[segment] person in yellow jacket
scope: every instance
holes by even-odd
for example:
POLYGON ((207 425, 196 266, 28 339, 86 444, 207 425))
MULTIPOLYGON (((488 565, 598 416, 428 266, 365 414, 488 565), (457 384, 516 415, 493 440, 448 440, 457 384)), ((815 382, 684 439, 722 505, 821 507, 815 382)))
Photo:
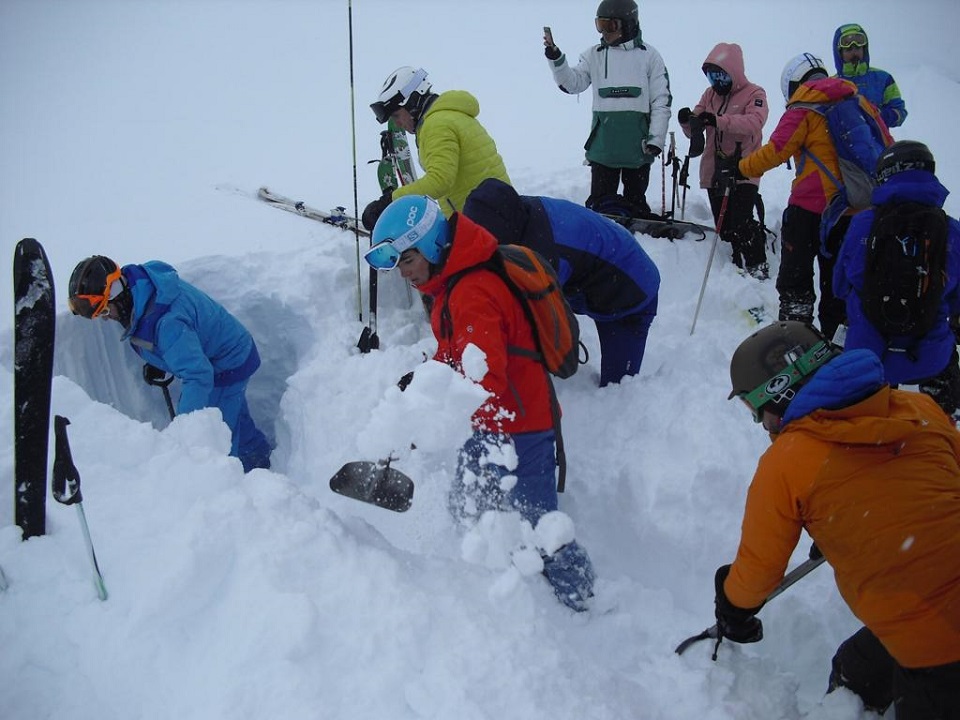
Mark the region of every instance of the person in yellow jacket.
POLYGON ((882 364, 875 354, 863 348, 842 353, 811 325, 795 321, 779 321, 761 329, 742 342, 731 359, 732 397, 741 399, 771 436, 772 444, 760 460, 749 489, 736 560, 719 568, 715 576, 717 635, 742 644, 762 640, 762 622, 755 616, 780 580, 804 529, 833 569, 840 594, 865 627, 841 644, 834 658, 829 688, 846 687, 858 693, 869 708, 882 711, 894 703, 898 720, 960 718, 960 432, 929 396, 891 388, 884 380, 882 364))
POLYGON ((477 119, 480 109, 478 100, 467 91, 451 90, 438 95, 433 92, 425 70, 406 66, 393 71, 386 80, 376 102, 370 106, 381 125, 392 118, 406 132, 415 134, 420 163, 424 171, 423 176, 408 185, 385 191, 382 197, 368 204, 361 217, 364 227, 371 231, 382 212, 395 199, 409 195, 425 195, 436 199, 446 217, 461 210, 468 194, 486 178, 495 178, 510 184, 509 176, 494 141, 477 119))
MULTIPOLYGON (((812 108, 825 104, 831 104, 858 94, 856 84, 839 78, 828 78, 823 61, 808 52, 790 59, 781 76, 781 89, 787 108, 766 144, 742 159, 738 166, 739 173, 746 178, 758 177, 793 158, 796 171, 782 222, 781 238, 782 254, 776 284, 779 297, 779 319, 813 322, 816 297, 814 282, 814 262, 819 266, 819 300, 817 316, 820 329, 831 339, 845 317, 845 303, 833 296, 832 279, 836 255, 850 221, 851 215, 843 216, 831 230, 823 247, 820 240, 821 216, 839 189, 813 158, 817 158, 834 178, 840 177, 839 158, 830 136, 826 119, 812 108)), ((861 95, 858 101, 864 111, 877 120, 887 146, 893 141, 876 108, 861 95)))

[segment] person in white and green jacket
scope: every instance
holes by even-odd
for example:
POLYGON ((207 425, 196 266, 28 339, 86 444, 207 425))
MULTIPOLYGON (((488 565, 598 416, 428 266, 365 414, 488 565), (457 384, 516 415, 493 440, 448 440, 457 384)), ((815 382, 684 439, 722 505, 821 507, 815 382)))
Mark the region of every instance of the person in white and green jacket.
POLYGON ((641 39, 637 4, 632 0, 602 0, 597 10, 595 24, 602 41, 582 53, 577 67, 571 67, 549 33, 544 37, 545 53, 557 84, 565 93, 578 94, 593 86, 593 110, 591 130, 585 144, 586 158, 591 167, 591 190, 586 205, 595 209, 617 195, 621 179, 623 184, 623 198, 636 216, 650 216, 650 208, 645 198, 652 162, 664 149, 672 102, 667 70, 659 52, 641 39))

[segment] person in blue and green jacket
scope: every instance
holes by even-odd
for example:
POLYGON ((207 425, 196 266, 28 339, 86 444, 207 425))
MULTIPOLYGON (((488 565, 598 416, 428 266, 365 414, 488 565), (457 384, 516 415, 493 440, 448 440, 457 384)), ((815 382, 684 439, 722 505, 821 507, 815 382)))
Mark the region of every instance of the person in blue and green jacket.
POLYGON ((864 96, 877 107, 887 127, 891 129, 902 125, 908 114, 898 86, 891 74, 879 68, 871 67, 868 38, 862 25, 851 23, 842 25, 836 29, 833 41, 833 54, 838 77, 855 83, 860 94, 864 96))
POLYGON ((663 150, 670 117, 672 100, 667 69, 659 52, 641 38, 637 3, 633 0, 602 0, 597 9, 595 27, 601 35, 601 42, 583 51, 575 68, 569 65, 566 57, 554 43, 551 33, 544 34, 545 54, 557 85, 565 93, 578 95, 593 85, 593 111, 591 129, 585 145, 586 159, 591 168, 591 191, 585 205, 596 210, 617 193, 622 179, 623 197, 637 217, 651 216, 650 209, 645 197, 652 163, 663 150))

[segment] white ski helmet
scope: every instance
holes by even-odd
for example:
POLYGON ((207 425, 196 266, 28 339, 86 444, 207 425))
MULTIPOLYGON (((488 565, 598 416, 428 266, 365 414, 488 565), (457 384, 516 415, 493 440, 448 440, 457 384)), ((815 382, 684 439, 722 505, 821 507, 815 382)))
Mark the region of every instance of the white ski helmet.
POLYGON ((781 77, 781 89, 785 102, 789 102, 789 100, 800 84, 818 75, 825 78, 829 75, 822 60, 809 53, 802 53, 788 61, 783 70, 781 77))
POLYGON ((378 122, 382 124, 386 122, 394 112, 401 108, 407 109, 416 120, 419 116, 419 112, 425 99, 430 93, 432 85, 427 79, 428 75, 424 68, 416 69, 410 66, 403 66, 392 72, 385 81, 376 101, 370 105, 378 122))

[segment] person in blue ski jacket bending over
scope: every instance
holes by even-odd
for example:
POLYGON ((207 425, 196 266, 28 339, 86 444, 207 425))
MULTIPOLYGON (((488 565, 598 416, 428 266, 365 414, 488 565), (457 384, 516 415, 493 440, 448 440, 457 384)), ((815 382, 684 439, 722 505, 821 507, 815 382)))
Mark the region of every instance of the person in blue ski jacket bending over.
POLYGON ((522 196, 510 185, 495 179, 486 179, 469 195, 462 213, 492 233, 500 243, 526 246, 546 258, 556 270, 564 294, 575 313, 590 317, 596 324, 601 350, 600 386, 619 382, 625 376, 638 374, 642 363, 649 329, 657 312, 660 277, 657 267, 632 234, 622 226, 588 209, 569 201, 547 197, 522 196))
POLYGON ((117 321, 126 329, 122 337, 147 364, 144 369, 145 379, 151 372, 157 377, 169 372, 183 383, 176 413, 181 414, 208 407, 218 407, 232 434, 231 455, 239 458, 246 473, 255 468, 269 468, 271 448, 265 436, 256 426, 250 415, 245 394, 248 382, 261 363, 254 339, 242 324, 218 303, 197 288, 182 280, 175 269, 167 263, 156 261, 120 267, 106 256, 92 256, 80 262, 73 271, 69 283, 69 305, 72 313, 89 319, 99 318, 117 321))

